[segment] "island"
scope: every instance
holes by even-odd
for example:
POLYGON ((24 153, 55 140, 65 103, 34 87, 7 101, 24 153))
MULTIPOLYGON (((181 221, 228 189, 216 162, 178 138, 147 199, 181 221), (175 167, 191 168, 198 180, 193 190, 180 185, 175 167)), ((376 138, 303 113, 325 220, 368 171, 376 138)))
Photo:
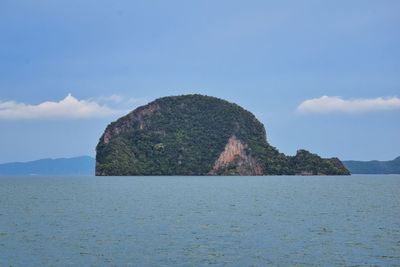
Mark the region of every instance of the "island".
POLYGON ((194 94, 159 98, 144 106, 138 108, 108 125, 100 138, 96 148, 96 175, 101 176, 167 175, 296 175, 349 175, 350 173, 338 158, 324 159, 305 150, 299 150, 295 156, 286 156, 268 143, 264 126, 253 114, 236 104, 214 97, 194 94))

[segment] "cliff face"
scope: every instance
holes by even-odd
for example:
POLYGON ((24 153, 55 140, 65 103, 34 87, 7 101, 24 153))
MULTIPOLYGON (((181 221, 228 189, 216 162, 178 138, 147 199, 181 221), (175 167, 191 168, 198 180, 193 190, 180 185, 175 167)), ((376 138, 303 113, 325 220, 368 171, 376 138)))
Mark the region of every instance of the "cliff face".
POLYGON ((135 127, 139 127, 139 129, 143 129, 147 122, 150 115, 160 107, 156 104, 158 103, 154 103, 140 108, 134 112, 129 113, 128 115, 119 120, 116 123, 109 125, 113 127, 108 127, 102 137, 103 144, 108 144, 112 138, 116 137, 121 133, 127 132, 135 128, 135 127))
POLYGON ((224 150, 220 155, 214 165, 212 170, 211 170, 210 174, 214 175, 218 174, 243 175, 262 175, 262 168, 255 158, 246 152, 247 146, 248 145, 244 144, 233 135, 233 136, 229 138, 224 150))
MULTIPOLYGON (((293 174, 310 171, 310 167, 297 157, 287 157, 268 144, 264 127, 252 114, 237 105, 217 98, 198 95, 186 95, 184 96, 166 97, 158 99, 145 106, 140 107, 109 125, 100 139, 96 149, 96 175, 270 175, 293 174)), ((313 162, 319 166, 316 174, 328 174, 337 173, 334 169, 334 164, 326 164, 327 160, 321 159, 313 162)))

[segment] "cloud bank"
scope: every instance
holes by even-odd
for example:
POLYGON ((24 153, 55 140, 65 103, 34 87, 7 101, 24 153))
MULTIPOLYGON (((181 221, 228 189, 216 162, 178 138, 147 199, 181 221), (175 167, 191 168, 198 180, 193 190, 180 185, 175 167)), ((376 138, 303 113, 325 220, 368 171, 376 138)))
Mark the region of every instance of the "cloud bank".
POLYGON ((311 99, 303 101, 297 108, 297 112, 307 114, 312 113, 316 114, 323 113, 362 113, 382 111, 393 110, 400 110, 400 98, 397 97, 383 98, 382 97, 370 99, 351 99, 347 100, 337 96, 321 96, 323 97, 311 99))
POLYGON ((79 119, 98 118, 105 117, 121 113, 121 110, 116 110, 104 105, 102 105, 93 100, 79 100, 70 94, 68 94, 65 98, 57 102, 48 101, 35 105, 20 103, 13 101, 0 101, 0 120, 10 120, 33 119, 79 119))

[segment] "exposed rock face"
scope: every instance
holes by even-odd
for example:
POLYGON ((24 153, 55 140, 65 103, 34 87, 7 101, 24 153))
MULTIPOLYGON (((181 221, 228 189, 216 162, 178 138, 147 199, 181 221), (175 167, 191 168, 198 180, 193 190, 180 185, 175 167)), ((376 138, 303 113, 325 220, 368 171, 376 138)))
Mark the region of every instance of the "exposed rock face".
POLYGON ((107 128, 103 136, 103 140, 104 144, 108 144, 110 140, 118 135, 123 132, 126 132, 138 125, 139 129, 143 129, 146 124, 146 119, 155 111, 160 107, 155 103, 152 104, 140 108, 135 112, 130 113, 122 120, 120 120, 112 127, 107 128))
POLYGON ((224 151, 222 152, 217 160, 214 165, 210 173, 214 175, 220 173, 230 174, 232 175, 236 174, 241 175, 262 175, 262 168, 255 158, 249 155, 246 151, 247 145, 238 140, 234 134, 233 136, 229 138, 228 142, 225 147, 224 151))

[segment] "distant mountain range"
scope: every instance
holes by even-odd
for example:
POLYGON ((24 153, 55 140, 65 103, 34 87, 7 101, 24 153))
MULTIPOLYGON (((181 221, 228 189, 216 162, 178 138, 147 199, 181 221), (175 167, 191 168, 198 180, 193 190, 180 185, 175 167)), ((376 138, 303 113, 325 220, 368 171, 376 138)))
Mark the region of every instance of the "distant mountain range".
POLYGON ((20 162, 8 163, 0 164, 0 175, 3 176, 8 175, 12 176, 23 175, 55 175, 60 176, 64 175, 68 176, 77 175, 95 175, 95 158, 88 156, 81 156, 79 157, 69 158, 47 159, 42 159, 33 161, 25 162, 20 162))
POLYGON ((349 169, 352 174, 400 174, 400 156, 395 159, 390 161, 375 161, 377 160, 371 161, 343 161, 343 164, 349 169))
MULTIPOLYGON (((50 159, 42 159, 33 161, 8 163, 0 164, 0 176, 4 176, 8 175, 12 176, 23 175, 55 175, 60 176, 95 175, 95 158, 88 156, 79 156, 81 157, 50 159)), ((343 164, 349 169, 352 174, 400 174, 400 156, 395 159, 390 161, 343 161, 343 164)))

